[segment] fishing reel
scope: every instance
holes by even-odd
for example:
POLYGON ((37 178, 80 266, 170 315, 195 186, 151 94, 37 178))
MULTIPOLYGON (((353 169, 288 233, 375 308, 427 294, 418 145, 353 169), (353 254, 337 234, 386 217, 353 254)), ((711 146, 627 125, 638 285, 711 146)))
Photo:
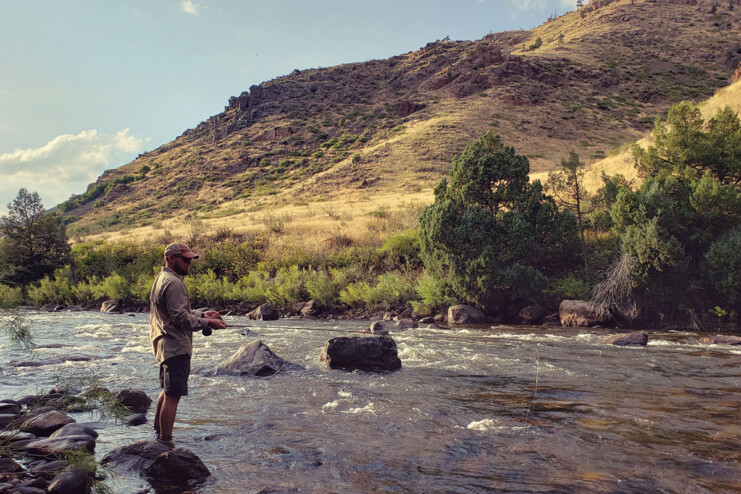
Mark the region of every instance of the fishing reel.
POLYGON ((201 331, 204 337, 205 336, 211 336, 213 332, 214 331, 210 328, 206 328, 201 331))

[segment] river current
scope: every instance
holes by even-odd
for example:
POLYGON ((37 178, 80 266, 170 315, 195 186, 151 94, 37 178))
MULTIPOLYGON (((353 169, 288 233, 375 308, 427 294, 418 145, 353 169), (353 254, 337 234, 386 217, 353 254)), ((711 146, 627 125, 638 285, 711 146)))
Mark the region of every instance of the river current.
MULTIPOLYGON (((288 319, 266 322, 227 316, 227 323, 250 326, 219 331, 209 338, 196 334, 189 396, 181 400, 174 434, 177 445, 197 453, 213 474, 197 493, 253 493, 267 487, 279 491, 357 493, 380 492, 417 493, 542 492, 636 493, 655 492, 698 493, 741 492, 741 348, 700 345, 696 333, 652 332, 648 347, 626 348, 601 343, 608 330, 497 326, 483 326, 449 329, 415 329, 393 333, 402 363, 402 371, 382 375, 327 370, 318 358, 327 339, 369 326, 367 322, 288 319), (211 371, 243 344, 259 338, 278 355, 304 369, 282 371, 269 378, 213 376, 211 371)), ((154 401, 159 393, 158 368, 149 350, 147 314, 63 313, 33 313, 29 313, 37 347, 32 354, 15 348, 0 337, 0 399, 45 392, 60 381, 92 377, 113 391, 128 387, 144 390, 154 401), (41 366, 18 365, 30 361, 41 366)), ((145 426, 127 427, 88 413, 71 414, 80 423, 92 422, 98 428, 97 459, 115 448, 152 437, 153 403, 145 426)), ((117 493, 147 492, 148 484, 132 473, 120 472, 106 482, 117 493)))

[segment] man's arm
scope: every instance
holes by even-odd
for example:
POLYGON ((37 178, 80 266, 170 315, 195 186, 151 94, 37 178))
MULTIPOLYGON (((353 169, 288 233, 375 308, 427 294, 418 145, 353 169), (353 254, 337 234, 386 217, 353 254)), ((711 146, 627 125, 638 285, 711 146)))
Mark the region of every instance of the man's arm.
POLYGON ((175 282, 170 284, 165 290, 165 296, 168 313, 174 325, 181 329, 193 332, 200 331, 209 327, 209 319, 199 317, 189 309, 189 304, 186 290, 184 284, 175 282))

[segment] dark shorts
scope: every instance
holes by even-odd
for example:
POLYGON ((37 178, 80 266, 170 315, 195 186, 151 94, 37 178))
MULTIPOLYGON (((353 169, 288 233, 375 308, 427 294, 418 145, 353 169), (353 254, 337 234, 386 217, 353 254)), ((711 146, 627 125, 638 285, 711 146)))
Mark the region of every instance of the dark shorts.
POLYGON ((190 364, 191 358, 187 355, 178 355, 167 359, 160 364, 160 384, 166 396, 188 396, 188 380, 190 372, 190 364))

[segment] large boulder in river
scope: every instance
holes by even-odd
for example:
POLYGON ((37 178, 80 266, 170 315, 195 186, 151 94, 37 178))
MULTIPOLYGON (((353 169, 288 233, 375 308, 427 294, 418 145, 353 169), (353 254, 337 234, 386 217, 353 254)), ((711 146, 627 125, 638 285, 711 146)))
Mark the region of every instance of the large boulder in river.
POLYGON ((28 432, 38 436, 48 436, 57 430, 70 423, 75 423, 74 419, 63 413, 56 410, 52 410, 30 418, 21 424, 20 429, 23 432, 28 432))
POLYGON ((396 343, 391 337, 383 335, 352 335, 333 338, 327 341, 321 353, 320 360, 326 362, 330 369, 337 369, 351 371, 358 370, 370 372, 389 372, 399 370, 401 366, 401 361, 398 356, 396 343))
POLYGON ((133 412, 140 413, 145 413, 153 401, 150 399, 144 391, 129 388, 125 388, 117 393, 116 398, 119 402, 133 412))
POLYGON ((245 317, 252 320, 279 320, 279 313, 272 304, 268 302, 261 305, 254 310, 248 313, 245 317))
POLYGON ((467 305, 455 305, 448 308, 448 324, 480 324, 486 322, 486 317, 484 313, 474 307, 467 305))
POLYGON ((599 323, 594 307, 591 302, 582 300, 563 300, 559 307, 559 313, 560 321, 562 326, 568 326, 585 327, 594 326, 599 323))
POLYGON ((94 437, 87 435, 75 435, 73 436, 65 436, 35 440, 28 443, 23 447, 24 452, 30 456, 43 457, 59 457, 68 452, 77 451, 86 451, 92 454, 95 450, 96 443, 94 437))
POLYGON ((89 472, 81 468, 77 468, 71 465, 65 468, 53 481, 49 486, 46 492, 49 494, 65 494, 84 493, 91 492, 90 486, 94 476, 89 472))
POLYGON ((249 375, 262 377, 275 375, 285 365, 285 360, 276 355, 260 340, 256 340, 242 345, 236 352, 221 363, 218 367, 216 373, 223 374, 249 375))
POLYGON ((157 441, 147 441, 145 440, 136 442, 126 446, 115 449, 106 454, 101 460, 101 464, 115 466, 123 469, 136 471, 141 473, 144 469, 151 465, 159 455, 172 449, 157 441))

